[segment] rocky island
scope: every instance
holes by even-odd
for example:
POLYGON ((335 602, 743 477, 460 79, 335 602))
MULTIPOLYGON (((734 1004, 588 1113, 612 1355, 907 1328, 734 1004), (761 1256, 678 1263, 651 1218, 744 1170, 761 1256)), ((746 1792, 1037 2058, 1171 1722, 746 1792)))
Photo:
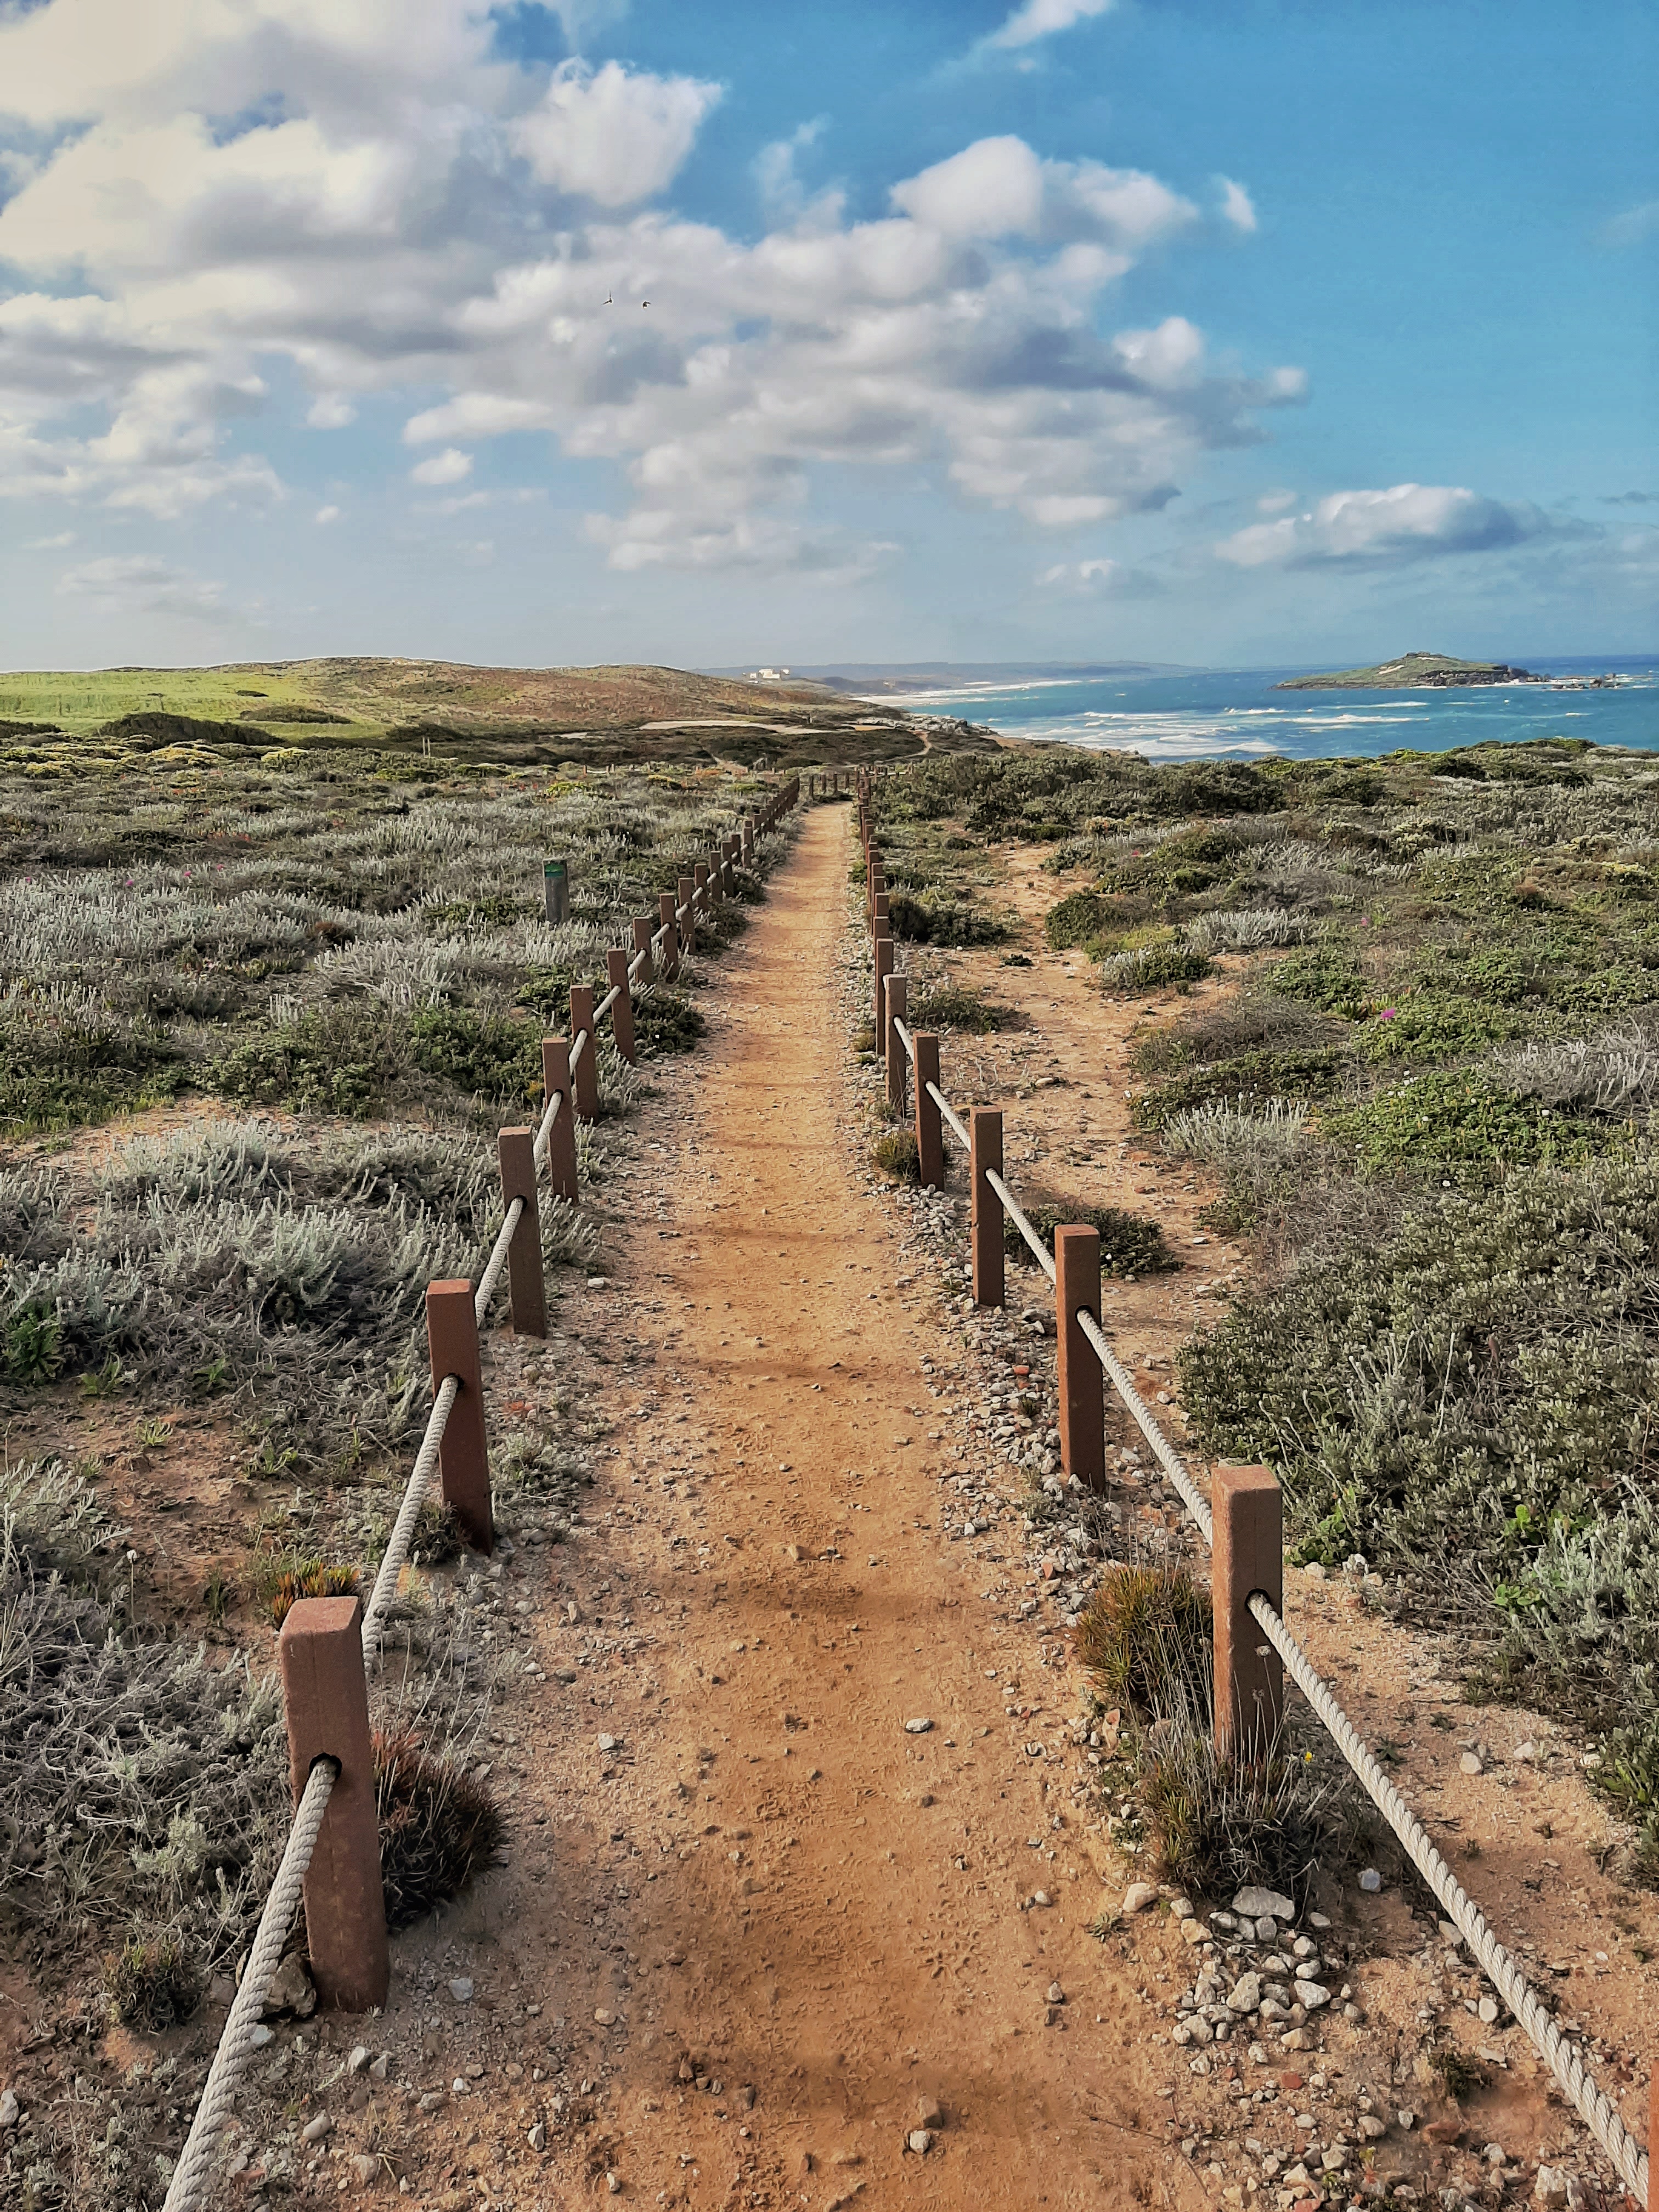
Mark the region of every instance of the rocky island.
POLYGON ((1286 690, 1454 688, 1516 683, 1548 682, 1547 677, 1504 664, 1467 661, 1435 653, 1413 652, 1375 666, 1327 674, 1315 674, 1290 678, 1273 688, 1286 690))

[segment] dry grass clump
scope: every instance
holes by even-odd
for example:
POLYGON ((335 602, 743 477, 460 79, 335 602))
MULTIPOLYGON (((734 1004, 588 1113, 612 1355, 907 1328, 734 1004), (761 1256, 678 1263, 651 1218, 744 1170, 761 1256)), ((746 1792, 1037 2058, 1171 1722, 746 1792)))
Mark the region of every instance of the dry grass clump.
MULTIPOLYGON (((1127 1277, 1177 1271, 1182 1263, 1169 1249, 1159 1224, 1148 1217, 1114 1206, 1087 1204, 1063 1200, 1026 1203, 1024 1209, 1035 1231, 1052 1252, 1054 1231, 1060 1225, 1094 1226, 1101 1238, 1101 1270, 1103 1276, 1127 1277)), ((1035 1267, 1036 1260, 1012 1219, 1004 1215, 1003 1235, 1006 1251, 1022 1266, 1035 1267)))
POLYGON ((914 1130, 907 1127, 890 1130, 879 1138, 872 1148, 871 1159, 878 1170, 896 1182, 920 1185, 920 1152, 914 1130))
POLYGON ((148 1938, 135 1934, 105 1965, 104 1983, 113 2018, 122 2024, 155 2033, 181 2024, 193 2014, 201 1996, 201 1980, 179 1939, 171 1933, 148 1938))
POLYGON ((361 1577, 356 1568, 313 1560, 279 1573, 265 1602, 272 1626, 280 1628, 295 1604, 305 1600, 358 1595, 361 1577))
POLYGON ((1108 1701, 1144 1715, 1166 1712, 1177 1692, 1200 1712, 1208 1713, 1212 1692, 1212 1607, 1209 1594, 1178 1565, 1137 1563, 1115 1565, 1103 1576, 1076 1625, 1075 1648, 1081 1663, 1097 1678, 1108 1701))
POLYGON ((1328 1780, 1286 1731, 1261 1757, 1247 1759, 1218 1756, 1209 1725, 1174 1717, 1149 1740, 1141 1761, 1139 1785, 1150 1839, 1170 1876, 1208 1895, 1229 1895, 1245 1883, 1260 1883, 1292 1895, 1304 1891, 1316 1868, 1341 1862, 1352 1847, 1354 1821, 1340 1781, 1328 1780))
POLYGON ((400 1729, 374 1736, 374 1766, 380 1836, 382 1879, 388 1928, 396 1933, 454 1899, 482 1873, 502 1863, 501 1853, 506 1833, 505 1817, 487 1785, 458 1760, 432 1756, 412 1730, 400 1729))

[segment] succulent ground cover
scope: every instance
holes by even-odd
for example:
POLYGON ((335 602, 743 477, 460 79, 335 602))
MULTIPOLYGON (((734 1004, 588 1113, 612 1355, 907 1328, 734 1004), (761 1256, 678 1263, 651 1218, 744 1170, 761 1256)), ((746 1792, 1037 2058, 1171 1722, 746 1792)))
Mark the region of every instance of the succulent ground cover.
POLYGON ((1042 842, 1069 886, 1048 916, 1050 945, 1085 950, 1109 994, 1152 998, 1222 963, 1232 987, 1223 1001, 1147 1018, 1133 1048, 1136 1124, 1218 1178, 1215 1225, 1255 1240, 1254 1282, 1181 1355, 1184 1399, 1196 1438, 1217 1455, 1272 1462, 1282 1477, 1295 1558, 1338 1566, 1358 1556, 1385 1577, 1385 1601, 1467 1637, 1475 1690, 1522 1695, 1588 1728, 1601 1784, 1645 1832, 1640 1855, 1659 1874, 1659 1634, 1651 1475, 1659 1400, 1659 1163, 1650 1120, 1659 1086, 1659 769, 1650 757, 1559 740, 1363 762, 1211 763, 1159 769, 1130 757, 1064 752, 923 762, 882 784, 882 838, 893 881, 966 845, 1042 842))
MULTIPOLYGON (((47 2004, 75 1979, 99 1984, 110 2014, 149 2032, 185 2014, 246 1945, 287 1826, 287 1761, 270 1643, 289 1602, 365 1583, 384 1547, 428 1395, 422 1293, 433 1277, 475 1274, 500 1219, 493 1132, 538 1114, 542 1035, 567 1026, 571 984, 605 986, 605 954, 763 788, 736 771, 522 774, 327 749, 270 758, 228 743, 144 749, 40 738, 0 756, 0 1958, 22 1969, 47 2004), (543 918, 541 861, 569 863, 572 916, 556 928, 543 918)), ((374 1715, 384 1738, 383 1811, 402 1916, 418 1917, 496 1851, 501 1818, 461 1759, 490 1714, 492 1595, 434 1508, 422 1526, 374 1715)), ((561 1267, 587 1266, 596 1245, 586 1193, 624 1187, 617 1123, 703 1026, 695 994, 762 888, 757 872, 701 941, 678 985, 639 1000, 637 1069, 600 1042, 601 1120, 580 1133, 584 1206, 543 1200, 556 1359, 561 1267)), ((558 1529, 582 1480, 581 1436, 554 1369, 495 1458, 499 1518, 533 1542, 558 1529)), ((112 2154, 110 2203, 131 2202, 133 2168, 112 2154)))

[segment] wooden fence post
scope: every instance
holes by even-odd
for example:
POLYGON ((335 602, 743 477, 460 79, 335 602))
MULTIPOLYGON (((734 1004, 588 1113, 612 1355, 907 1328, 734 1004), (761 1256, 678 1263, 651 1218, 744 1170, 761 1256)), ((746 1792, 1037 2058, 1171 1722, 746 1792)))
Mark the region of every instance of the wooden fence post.
POLYGON ((547 1334, 544 1281, 533 1128, 509 1127, 498 1133, 498 1153, 504 1206, 509 1207, 515 1199, 523 1198, 524 1208, 507 1248, 511 1320, 514 1334, 545 1338, 547 1334))
POLYGON ((678 878, 678 904, 684 912, 684 933, 680 941, 682 950, 688 957, 695 955, 696 940, 696 911, 694 900, 695 884, 693 878, 684 877, 678 878))
POLYGON ((425 1297, 432 1382, 434 1393, 450 1375, 459 1378, 459 1392, 450 1412, 439 1451, 442 1492, 470 1546, 486 1553, 494 1550, 493 1519, 477 1332, 471 1285, 465 1280, 441 1280, 430 1284, 425 1297))
POLYGON ((884 1012, 884 980, 893 973, 893 945, 890 936, 878 934, 873 941, 874 1007, 875 1048, 878 1057, 883 1055, 885 1042, 884 1012))
POLYGON ((665 981, 672 981, 678 976, 679 941, 673 894, 665 892, 659 896, 659 917, 663 937, 661 955, 663 975, 665 981))
POLYGON ((894 1024, 905 1019, 908 1010, 908 977, 894 973, 885 978, 885 1012, 882 1048, 886 1070, 886 1098, 889 1107, 902 1114, 905 1107, 908 1057, 894 1024))
POLYGON ((652 921, 648 915, 635 919, 631 925, 635 956, 643 955, 643 964, 638 979, 641 988, 648 987, 653 980, 653 971, 651 941, 653 932, 652 921))
POLYGON ((573 1089, 568 1057, 568 1041, 561 1037, 543 1040, 544 1097, 550 1104, 556 1091, 564 1101, 552 1124, 549 1136, 548 1170, 550 1188, 555 1194, 574 1206, 579 1194, 573 1089))
POLYGON ((1056 1273, 1057 1375, 1062 1466, 1086 1488, 1102 1490, 1105 1482, 1103 1377, 1097 1356, 1077 1322, 1078 1313, 1086 1310, 1098 1323, 1101 1306, 1100 1238, 1093 1226, 1067 1225, 1054 1231, 1056 1273))
POLYGON ((625 950, 611 949, 606 954, 607 978, 610 988, 617 992, 611 1010, 614 1040, 619 1057, 630 1065, 636 1060, 630 986, 629 976, 629 957, 625 950))
POLYGON ((988 1171, 1003 1173, 1003 1135, 1001 1110, 976 1107, 969 1109, 971 1200, 970 1204, 970 1237, 972 1261, 972 1292, 975 1304, 981 1307, 1001 1307, 1006 1297, 1006 1258, 1002 1205, 986 1179, 988 1171))
POLYGON ((1212 1577, 1215 1740, 1218 1754, 1255 1759, 1264 1756, 1281 1725, 1283 1715, 1283 1664, 1249 1610, 1249 1599, 1259 1591, 1283 1612, 1283 1545, 1282 1498, 1278 1482, 1264 1466, 1216 1466, 1210 1487, 1213 1518, 1212 1577))
POLYGON ((576 985, 570 988, 570 1026, 573 1051, 577 1038, 586 1030, 587 1042, 572 1071, 576 1114, 580 1120, 591 1123, 598 1119, 599 1101, 598 1060, 598 1041, 594 1017, 595 993, 591 987, 576 985))
POLYGON ((317 1759, 326 1755, 339 1766, 302 1887, 309 1968, 323 2006, 359 2013, 386 2004, 389 1984, 389 1948, 381 1873, 377 1800, 363 1661, 362 1600, 352 1596, 297 1601, 288 1612, 279 1637, 278 1653, 289 1741, 291 1792, 297 1806, 317 1759))
POLYGON ((706 913, 712 902, 708 884, 709 871, 707 863, 699 861, 694 865, 693 874, 694 895, 702 894, 699 902, 706 913))
MULTIPOLYGON (((938 1085, 939 1071, 939 1040, 936 1035, 912 1032, 915 1052, 915 1132, 919 1157, 919 1181, 923 1187, 942 1189, 945 1181, 941 1112, 936 1101, 929 1095, 928 1084, 938 1085)), ((894 1042, 902 1055, 903 1048, 894 1042)))

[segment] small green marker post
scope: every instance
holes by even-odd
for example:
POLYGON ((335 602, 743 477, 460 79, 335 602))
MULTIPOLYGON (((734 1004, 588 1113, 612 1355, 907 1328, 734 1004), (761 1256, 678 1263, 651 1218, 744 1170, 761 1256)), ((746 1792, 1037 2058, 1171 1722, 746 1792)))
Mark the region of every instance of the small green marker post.
POLYGON ((556 925, 567 922, 569 917, 569 889, 568 863, 562 860, 548 860, 544 863, 544 916, 550 924, 556 925))

